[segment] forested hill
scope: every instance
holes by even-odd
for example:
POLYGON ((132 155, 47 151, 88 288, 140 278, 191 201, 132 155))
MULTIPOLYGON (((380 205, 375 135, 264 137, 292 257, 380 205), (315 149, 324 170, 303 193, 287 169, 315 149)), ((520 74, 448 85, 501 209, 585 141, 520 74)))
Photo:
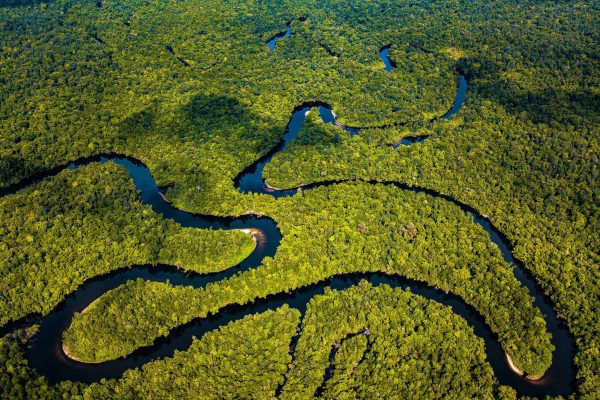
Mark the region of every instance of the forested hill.
MULTIPOLYGON (((99 295, 87 314, 77 314, 64 339, 86 361, 105 361, 128 355, 186 323, 224 307, 307 286, 334 274, 375 271, 406 276, 459 296, 482 316, 503 345, 534 375, 548 369, 553 344, 531 296, 519 287, 510 266, 468 213, 438 197, 397 191, 376 182, 416 186, 468 206, 492 222, 512 246, 511 251, 541 288, 576 342, 574 398, 595 398, 600 392, 600 91, 600 1, 489 1, 293 0, 286 1, 134 0, 0 0, 0 191, 83 157, 114 153, 141 160, 173 207, 196 213, 223 216, 254 214, 272 217, 282 234, 280 250, 255 269, 197 290, 165 283, 134 281, 99 295), (236 177, 280 142, 294 109, 310 103, 330 106, 340 126, 365 127, 356 135, 320 120, 313 109, 290 147, 275 155, 264 171, 265 183, 275 188, 299 188, 316 183, 345 181, 280 199, 264 194, 243 194, 236 186, 236 177), (461 75, 469 82, 466 102, 450 120, 439 118, 451 108, 461 75), (410 146, 391 147, 403 137, 428 138, 410 146), (392 70, 387 70, 378 52, 387 47, 392 70), (272 51, 266 42, 278 36, 272 51)), ((0 342, 0 398, 193 397, 202 387, 207 398, 270 398, 319 391, 332 398, 372 397, 380 388, 421 398, 460 397, 515 397, 513 389, 499 383, 485 358, 480 337, 449 309, 409 293, 363 286, 314 298, 300 318, 292 305, 237 320, 195 340, 188 350, 125 373, 123 377, 89 384, 67 381, 54 385, 29 366, 24 355, 35 326, 9 332, 0 342), (366 312, 365 303, 384 314, 392 297, 399 307, 389 320, 406 321, 408 315, 418 315, 413 339, 403 327, 367 318, 340 322, 328 316, 366 312), (329 381, 323 380, 331 343, 314 344, 315 337, 294 336, 301 322, 339 347, 329 381), (332 324, 362 328, 357 321, 379 326, 372 338, 338 336, 332 324), (317 362, 303 365, 290 352, 290 342, 299 346, 298 356, 317 362), (453 335, 458 340, 444 357, 435 359, 453 335), (316 377, 299 376, 309 365, 316 377), (391 351, 387 362, 376 349, 391 351), (441 327, 438 333, 426 321, 433 321, 441 327), (482 379, 480 388, 468 381, 482 379)), ((144 205, 121 166, 93 164, 73 171, 63 171, 0 199, 0 328, 17 323, 32 312, 45 316, 87 280, 135 265, 171 264, 182 270, 204 273, 227 270, 249 254, 253 245, 248 234, 183 228, 144 205)))

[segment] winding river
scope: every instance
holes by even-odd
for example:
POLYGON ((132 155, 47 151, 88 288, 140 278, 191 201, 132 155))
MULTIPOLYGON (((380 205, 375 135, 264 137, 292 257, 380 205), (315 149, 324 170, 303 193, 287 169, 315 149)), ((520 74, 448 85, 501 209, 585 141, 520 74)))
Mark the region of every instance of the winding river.
POLYGON ((276 42, 281 39, 288 37, 291 35, 291 27, 290 25, 291 21, 286 24, 286 30, 273 36, 273 37, 266 42, 267 46, 268 46, 270 51, 274 51, 276 42))
MULTIPOLYGON (((42 179, 52 176, 66 168, 70 169, 93 162, 115 162, 127 170, 140 193, 142 203, 151 205, 154 211, 186 227, 201 228, 250 230, 258 243, 252 254, 237 266, 222 272, 203 275, 182 271, 172 266, 137 266, 126 268, 88 280, 46 316, 31 316, 20 322, 26 326, 34 317, 41 326, 26 350, 26 357, 33 368, 51 382, 66 380, 94 382, 104 378, 118 378, 128 369, 138 367, 152 360, 173 355, 174 351, 188 349, 194 337, 200 338, 204 333, 250 314, 258 313, 287 304, 304 314, 308 301, 327 287, 338 289, 349 288, 364 278, 374 285, 385 284, 406 289, 450 307, 473 327, 476 334, 484 340, 487 358, 501 384, 511 386, 521 395, 567 395, 574 390, 575 372, 573 361, 575 346, 574 341, 556 314, 551 303, 519 261, 513 257, 508 239, 473 208, 441 193, 396 182, 368 182, 431 195, 453 203, 472 216, 474 221, 489 233, 490 240, 498 245, 505 260, 513 266, 515 276, 529 291, 545 318, 547 329, 553 334, 552 343, 556 346, 551 367, 541 380, 529 381, 512 370, 496 337, 479 313, 457 296, 404 277, 379 273, 353 273, 337 275, 287 293, 274 294, 245 305, 232 304, 221 309, 217 314, 201 319, 196 319, 172 330, 168 336, 159 338, 151 346, 140 348, 127 357, 97 364, 88 364, 75 361, 67 357, 62 350, 62 333, 69 325, 74 313, 82 310, 98 297, 132 279, 140 278, 153 281, 169 282, 173 285, 191 285, 198 288, 260 266, 265 256, 274 257, 282 236, 272 218, 258 216, 220 217, 197 215, 175 208, 165 200, 147 168, 135 159, 112 154, 78 160, 68 165, 56 168, 0 191, 0 195, 15 193, 42 179)), ((263 180, 263 170, 276 154, 288 148, 302 127, 307 113, 316 107, 323 121, 343 128, 352 136, 360 133, 361 128, 345 126, 337 122, 331 107, 324 103, 303 103, 294 110, 282 140, 271 150, 239 174, 234 183, 242 193, 262 193, 278 198, 294 195, 299 188, 279 189, 268 187, 263 180)), ((467 82, 461 75, 453 107, 441 119, 448 119, 458 111, 465 99, 467 82)), ((404 137, 392 146, 410 145, 426 140, 426 136, 404 137)), ((327 181, 303 186, 303 190, 343 183, 343 181, 327 181)), ((326 380, 331 373, 324 372, 323 388, 326 380)), ((15 324, 1 330, 14 329, 15 324)))
POLYGON ((389 57, 389 50, 391 46, 392 45, 387 45, 383 47, 382 47, 379 52, 379 56, 384 63, 385 67, 384 68, 385 71, 389 72, 395 69, 395 65, 393 62, 389 57))

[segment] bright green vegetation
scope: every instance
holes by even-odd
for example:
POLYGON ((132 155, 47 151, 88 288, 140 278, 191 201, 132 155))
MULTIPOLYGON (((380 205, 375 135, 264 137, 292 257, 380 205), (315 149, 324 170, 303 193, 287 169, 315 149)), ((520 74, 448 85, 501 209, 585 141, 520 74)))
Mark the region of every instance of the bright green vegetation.
POLYGON ((281 216, 280 228, 284 238, 275 258, 266 260, 263 266, 218 283, 210 284, 193 296, 193 289, 154 283, 139 282, 120 287, 105 294, 84 313, 76 315, 65 337, 70 353, 83 360, 100 361, 126 355, 139 346, 150 344, 155 337, 166 334, 169 329, 232 303, 242 304, 270 294, 292 290, 339 273, 363 271, 379 271, 407 276, 458 294, 481 313, 500 338, 501 342, 520 368, 532 374, 543 372, 550 364, 552 347, 540 311, 533 307, 531 298, 514 277, 511 267, 503 261, 496 246, 491 243, 486 233, 457 207, 445 201, 388 187, 359 184, 348 184, 310 191, 298 198, 282 200, 279 210, 272 215, 277 219, 281 216))
POLYGON ((448 308, 405 291, 384 286, 374 288, 363 284, 342 292, 330 291, 324 295, 315 297, 309 304, 294 359, 287 375, 281 398, 310 398, 321 383, 325 369, 328 365, 331 346, 347 335, 366 328, 371 332, 368 339, 372 347, 361 362, 362 355, 366 349, 366 341, 362 335, 344 341, 336 356, 334 376, 329 382, 324 393, 325 398, 487 398, 493 397, 495 385, 493 372, 486 362, 483 342, 474 336, 471 328, 448 308))
MULTIPOLYGON (((364 131, 350 140, 344 132, 312 122, 287 152, 277 155, 266 171, 270 185, 281 187, 320 180, 352 178, 401 181, 447 193, 487 215, 515 245, 515 253, 549 294, 577 341, 577 397, 593 399, 600 390, 600 256, 599 174, 600 98, 599 2, 497 1, 321 1, 253 2, 194 0, 179 2, 154 0, 104 1, 101 10, 91 1, 54 0, 49 2, 11 0, 0 2, 0 184, 5 185, 39 171, 79 157, 112 150, 132 155, 147 163, 160 185, 173 184, 168 196, 177 206, 196 211, 232 215, 251 210, 268 214, 279 222, 285 238, 275 260, 269 260, 258 270, 207 288, 207 309, 300 286, 340 271, 387 270, 411 276, 457 293, 483 313, 519 365, 538 371, 547 367, 549 346, 529 301, 482 232, 458 215, 460 210, 427 197, 417 197, 381 187, 345 185, 276 202, 267 196, 243 196, 234 189, 232 178, 280 139, 293 107, 306 100, 329 102, 342 123, 374 126, 395 121, 415 121, 406 127, 364 131), (456 68, 469 75, 468 101, 452 122, 425 123, 431 116, 443 114, 450 106, 456 83, 456 68), (396 151, 382 145, 411 134, 432 134, 430 141, 396 151), (291 22, 292 36, 279 42, 272 54, 263 43, 294 17, 308 18, 291 22), (391 43, 390 55, 399 67, 391 73, 383 72, 377 49, 391 43), (377 211, 409 203, 411 215, 377 211), (187 67, 165 49, 166 44, 191 65, 187 67), (413 223, 418 234, 410 241, 408 225, 413 223), (534 356, 531 347, 519 345, 535 337, 534 356), (364 222, 367 236, 357 231, 364 222), (333 210, 326 202, 343 204, 333 210)), ((96 167, 62 175, 20 194, 0 199, 0 325, 33 311, 45 313, 86 278, 131 264, 166 262, 204 271, 232 266, 252 246, 248 235, 180 230, 140 206, 116 166, 96 167), (189 234, 207 251, 182 254, 189 234), (71 186, 74 173, 91 181, 78 189, 71 186), (89 195, 110 201, 93 200, 88 207, 78 200, 89 195), (57 211, 49 228, 45 209, 57 211), (35 190, 46 187, 48 193, 36 200, 35 190)), ((181 322, 165 322, 169 313, 154 317, 139 309, 140 333, 146 340, 181 322)), ((24 365, 17 347, 3 339, 2 376, 24 365)), ((45 383, 30 372, 0 388, 27 387, 31 394, 45 383)), ((126 287, 104 303, 133 304, 126 287)), ((90 340, 118 336, 125 330, 117 324, 114 332, 89 331, 90 340)), ((158 390, 150 379, 138 382, 139 390, 158 390)), ((193 362, 184 359, 175 373, 180 377, 193 362)), ((52 389, 56 397, 69 383, 52 389)), ((136 336, 122 343, 141 343, 136 336)), ((176 321, 192 318, 187 312, 176 321)))
POLYGON ((70 382, 64 382, 57 386, 50 386, 42 379, 36 377, 22 357, 18 340, 0 337, 0 398, 60 398, 64 395, 69 398, 97 399, 116 398, 143 398, 152 399, 175 398, 226 399, 241 398, 273 398, 277 385, 283 382, 283 376, 291 359, 288 353, 291 337, 295 334, 299 319, 299 311, 284 306, 258 315, 248 316, 206 334, 199 340, 194 340, 188 351, 175 353, 173 357, 148 363, 143 368, 129 371, 121 379, 105 381, 87 386, 70 382))
MULTIPOLYGON (((183 203, 188 196, 198 196, 215 204, 235 196, 230 179, 280 138, 293 107, 304 101, 318 99, 332 104, 343 122, 368 125, 423 118, 442 113, 450 106, 456 81, 454 60, 447 56, 437 57, 417 51, 406 56, 410 69, 392 75, 384 73, 377 51, 383 42, 405 43, 396 33, 361 34, 362 40, 341 32, 334 37, 321 37, 321 30, 342 26, 325 13, 301 2, 265 5, 234 2, 192 2, 132 1, 125 4, 107 1, 99 11, 92 2, 69 2, 58 0, 41 7, 1 9, 2 36, 6 61, 1 68, 5 88, 0 106, 3 162, 0 166, 0 182, 14 181, 34 171, 81 156, 114 149, 135 156, 150 165, 160 184, 176 183, 172 197, 183 203), (264 40, 283 27, 292 10, 295 16, 312 15, 305 23, 294 22, 294 36, 278 43, 275 53, 269 53, 264 40), (328 56, 319 43, 342 37, 355 41, 351 47, 346 47, 342 58, 328 56), (166 44, 193 66, 187 68, 166 50, 166 44), (99 45, 92 36, 97 35, 104 43, 99 45), (196 185, 204 189, 197 194, 196 185)), ((224 203, 220 212, 231 212, 231 204, 224 203)))
POLYGON ((88 386, 66 382, 57 387, 48 387, 42 380, 24 385, 35 377, 20 356, 18 340, 6 338, 0 340, 0 363, 3 367, 0 379, 3 396, 15 398, 19 395, 37 399, 44 393, 54 398, 61 391, 68 391, 72 396, 144 398, 182 397, 221 398, 250 397, 273 398, 275 387, 287 380, 282 392, 283 397, 310 397, 322 380, 331 346, 348 334, 368 326, 372 348, 363 358, 367 337, 359 336, 345 340, 336 356, 334 377, 326 385, 325 398, 349 398, 372 397, 385 386, 387 395, 416 394, 427 397, 491 397, 502 394, 511 399, 511 389, 499 387, 485 358, 483 345, 463 319, 453 314, 450 309, 406 291, 382 286, 373 289, 366 283, 344 291, 329 291, 311 300, 302 324, 302 333, 293 363, 288 353, 291 338, 297 331, 299 312, 285 307, 233 322, 194 341, 188 351, 176 353, 173 357, 149 363, 140 369, 129 371, 122 378, 88 386), (441 379, 439 388, 429 384, 441 379))
POLYGON ((111 163, 106 165, 94 164, 72 171, 65 171, 53 178, 34 185, 23 192, 0 198, 0 325, 33 312, 46 313, 87 279, 121 268, 137 264, 149 264, 166 263, 203 273, 224 270, 237 264, 253 250, 254 242, 250 236, 238 231, 219 231, 182 229, 178 224, 165 220, 138 201, 134 186, 124 169, 111 163))
POLYGON ((249 234, 238 231, 208 230, 203 230, 191 228, 182 228, 174 224, 168 223, 176 226, 174 233, 170 233, 164 240, 158 256, 158 262, 176 266, 183 269, 202 273, 219 272, 236 265, 248 257, 256 245, 254 240, 249 234))
MULTIPOLYGON (((556 94, 544 108, 547 114, 529 115, 525 113, 526 105, 520 104, 522 111, 516 115, 493 100, 477 97, 478 81, 471 78, 468 104, 455 121, 437 123, 414 130, 390 129, 385 132, 374 130, 362 132, 360 136, 344 140, 344 133, 314 121, 287 151, 276 156, 265 172, 269 185, 283 188, 311 182, 337 179, 396 180, 446 193, 488 215, 515 246, 515 256, 522 260, 558 305, 559 315, 568 321, 578 321, 568 327, 579 337, 580 360, 588 360, 579 365, 579 378, 588 377, 586 384, 596 389, 600 365, 595 360, 600 347, 598 328, 600 324, 597 313, 589 311, 598 306, 600 276, 598 272, 599 224, 599 180, 597 162, 600 151, 598 117, 591 110, 595 107, 592 98, 583 107, 565 101, 576 96, 556 94), (395 151, 379 143, 391 143, 395 137, 414 133, 432 135, 430 140, 422 144, 395 151), (319 142, 316 138, 342 137, 337 145, 334 140, 319 142)), ((502 94, 502 81, 493 88, 502 94)), ((495 81, 486 79, 486 84, 493 85, 495 81)), ((547 80, 547 69, 542 75, 547 80)))
POLYGON ((193 316, 207 316, 201 313, 204 301, 199 289, 191 287, 176 287, 158 282, 150 282, 139 279, 127 283, 109 292, 101 297, 82 313, 75 316, 70 327, 64 333, 63 342, 70 355, 87 362, 100 362, 128 355, 134 350, 144 345, 150 345, 156 337, 168 335, 170 329, 189 321, 193 316))

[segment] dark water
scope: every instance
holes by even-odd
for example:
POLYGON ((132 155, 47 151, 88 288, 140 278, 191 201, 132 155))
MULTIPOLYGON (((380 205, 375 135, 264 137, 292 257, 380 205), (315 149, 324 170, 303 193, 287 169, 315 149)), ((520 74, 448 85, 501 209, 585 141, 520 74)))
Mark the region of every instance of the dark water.
MULTIPOLYGON (((278 198, 291 196, 298 192, 298 188, 287 189, 277 188, 272 188, 266 185, 263 178, 264 167, 271 161, 274 155, 286 150, 298 135, 304 124, 307 115, 312 109, 316 108, 322 121, 337 126, 349 133, 351 137, 360 133, 361 128, 345 126, 337 121, 330 105, 322 102, 308 102, 300 105, 295 108, 289 121, 283 137, 279 143, 268 152, 240 173, 235 180, 236 187, 243 193, 255 193, 268 194, 278 198)), ((466 98, 467 82, 463 75, 459 75, 458 89, 451 109, 439 118, 447 120, 459 111, 466 98)), ((429 136, 407 136, 391 146, 396 149, 401 146, 406 146, 423 142, 429 136)), ((322 182, 308 185, 302 187, 303 190, 332 184, 334 182, 322 182)))
MULTIPOLYGON (((466 94, 468 86, 467 80, 463 75, 459 75, 458 88, 456 92, 454 100, 451 109, 438 119, 445 120, 450 120, 455 114, 459 112, 466 99, 466 94)), ((396 149, 401 146, 408 146, 416 143, 420 143, 426 140, 430 136, 424 135, 420 136, 406 136, 401 139, 397 142, 392 145, 393 148, 396 149)), ((438 118, 434 118, 429 122, 432 122, 438 118)))
POLYGON ((395 69, 395 65, 393 63, 389 58, 388 54, 389 54, 390 45, 389 45, 382 47, 379 52, 379 56, 384 63, 385 65, 384 70, 388 72, 389 72, 395 69))
POLYGON ((270 50, 270 51, 274 51, 276 43, 279 40, 290 36, 291 32, 290 23, 286 24, 286 29, 285 31, 278 34, 277 34, 267 41, 266 43, 270 50))
MULTIPOLYGON (((286 304, 305 313, 307 304, 315 295, 322 294, 327 287, 343 290, 355 285, 361 280, 367 280, 375 286, 384 284, 405 289, 451 307, 454 312, 462 316, 474 328, 475 334, 483 338, 485 342, 486 353, 497 377, 502 384, 514 386, 519 385, 526 380, 513 373, 505 362, 495 362, 491 360, 504 360, 504 353, 495 336, 478 313, 456 296, 431 287, 426 284, 399 276, 380 273, 357 273, 337 275, 326 280, 286 293, 275 294, 243 306, 239 305, 226 306, 216 314, 202 319, 198 319, 174 329, 167 338, 158 338, 153 345, 138 349, 128 357, 97 364, 80 363, 67 358, 62 351, 61 337, 63 330, 67 327, 73 312, 77 311, 82 303, 89 303, 98 297, 107 290, 115 288, 131 279, 141 278, 148 280, 164 282, 168 280, 174 285, 192 285, 200 288, 207 283, 219 280, 218 274, 207 276, 203 276, 178 270, 174 267, 165 266, 154 269, 146 267, 135 267, 129 270, 117 272, 91 280, 69 297, 63 306, 43 319, 43 325, 26 352, 30 365, 52 382, 64 380, 73 380, 91 383, 104 378, 118 378, 128 369, 138 367, 155 359, 172 356, 175 350, 185 350, 190 346, 194 337, 198 338, 207 332, 248 315, 263 312, 286 304)), ((539 384, 540 393, 546 393, 543 385, 539 384)))
POLYGON ((408 146, 416 143, 420 143, 424 141, 429 137, 425 135, 421 135, 423 136, 406 136, 401 139, 401 140, 397 142, 392 145, 393 148, 396 149, 401 146, 408 146))
MULTIPOLYGON (((329 286, 338 289, 349 288, 363 278, 375 285, 384 284, 404 288, 450 307, 468 322, 485 342, 487 358, 501 384, 512 386, 521 395, 565 395, 573 391, 575 371, 572 363, 575 345, 562 323, 558 320, 551 304, 518 260, 514 259, 509 241, 489 221, 474 209, 450 197, 428 189, 409 186, 395 182, 369 182, 427 194, 451 202, 473 216, 473 221, 487 231, 491 241, 498 245, 505 260, 513 266, 515 276, 535 298, 535 304, 544 314, 548 330, 552 333, 555 347, 552 367, 540 381, 530 382, 511 371, 505 359, 504 351, 478 312, 454 295, 445 293, 424 283, 397 276, 391 276, 380 273, 356 273, 339 275, 295 290, 291 293, 274 294, 246 305, 231 305, 223 308, 215 315, 196 320, 172 330, 167 338, 158 338, 152 346, 139 349, 126 358, 95 364, 80 363, 67 358, 62 351, 62 333, 70 322, 73 313, 81 310, 108 290, 115 288, 129 280, 139 278, 156 281, 169 281, 174 285, 192 285, 200 288, 210 282, 215 282, 259 266, 265 256, 274 256, 281 240, 281 235, 273 220, 266 217, 247 216, 237 217, 218 217, 197 215, 175 208, 162 197, 159 189, 147 168, 135 160, 117 155, 107 155, 79 160, 66 166, 56 168, 1 191, 2 195, 14 193, 41 179, 54 175, 64 168, 74 168, 95 161, 105 162, 110 160, 122 166, 128 171, 140 193, 142 202, 151 205, 154 211, 187 227, 206 229, 256 229, 262 233, 257 235, 257 248, 239 266, 220 273, 201 275, 181 271, 169 266, 139 266, 121 270, 89 280, 68 297, 48 315, 39 319, 40 328, 25 353, 30 365, 52 382, 67 380, 93 382, 105 378, 121 376, 125 370, 141 366, 151 360, 171 356, 175 350, 183 350, 189 347, 193 336, 200 338, 204 333, 250 314, 261 312, 287 304, 304 312, 308 301, 329 286)), ((298 189, 278 190, 267 188, 262 177, 263 170, 275 154, 285 150, 297 135, 303 125, 306 113, 313 108, 318 108, 322 120, 358 135, 359 129, 345 127, 337 123, 330 107, 322 103, 308 103, 295 108, 283 138, 274 148, 241 173, 235 182, 241 193, 260 193, 280 197, 293 195, 298 189)), ((465 99, 466 81, 461 75, 453 108, 441 118, 447 119, 458 111, 465 99)), ((337 182, 317 182, 306 186, 301 190, 343 183, 337 182)), ((418 137, 413 139, 405 138, 406 146, 426 139, 418 137)))
POLYGON ((450 110, 440 118, 443 120, 448 120, 459 111, 466 99, 467 85, 468 87, 466 78, 462 75, 460 75, 459 78, 458 90, 457 90, 453 104, 450 110))

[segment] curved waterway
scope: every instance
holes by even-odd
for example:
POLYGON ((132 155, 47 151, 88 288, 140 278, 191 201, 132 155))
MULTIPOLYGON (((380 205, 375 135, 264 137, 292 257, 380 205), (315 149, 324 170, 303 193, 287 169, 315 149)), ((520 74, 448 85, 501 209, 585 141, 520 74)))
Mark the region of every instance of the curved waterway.
MULTIPOLYGON (((552 343, 556 346, 551 367, 541 380, 529 381, 512 370, 496 337, 479 313, 457 296, 404 277, 379 273, 353 273, 338 275, 297 289, 290 293, 275 294, 242 306, 234 304, 222 308, 217 314, 201 319, 196 319, 171 331, 169 336, 156 339, 153 345, 141 348, 125 358, 96 364, 81 363, 67 357, 62 350, 62 333, 69 325, 74 313, 82 310, 103 294, 132 279, 140 278, 153 281, 168 281, 174 285, 189 285, 201 287, 259 266, 265 256, 274 256, 281 240, 281 235, 274 221, 269 218, 249 215, 238 217, 216 217, 193 214, 176 208, 166 201, 147 168, 136 160, 123 156, 111 154, 78 160, 68 165, 56 168, 1 191, 0 194, 10 194, 21 190, 41 179, 54 175, 67 167, 71 169, 95 161, 103 162, 112 161, 126 168, 140 193, 142 202, 151 205, 154 211, 187 227, 222 229, 240 229, 252 232, 257 241, 255 250, 238 266, 219 273, 202 275, 183 271, 171 266, 139 266, 123 269, 88 280, 69 296, 49 314, 39 318, 39 331, 34 335, 26 352, 30 365, 52 382, 67 380, 94 382, 104 378, 120 377, 127 369, 138 367, 152 360, 170 356, 177 350, 187 350, 195 337, 250 314, 258 313, 286 304, 305 312, 308 301, 329 286, 339 290, 351 287, 363 278, 375 285, 385 284, 403 288, 450 307, 473 327, 475 334, 484 339, 487 358, 501 384, 512 386, 521 395, 539 396, 548 395, 567 395, 573 391, 575 375, 573 360, 575 345, 567 330, 557 317, 551 303, 519 261, 513 257, 509 241, 488 219, 469 206, 441 193, 396 182, 364 182, 392 186, 399 189, 423 193, 452 202, 473 217, 473 221, 488 232, 491 241, 498 245, 505 260, 512 265, 516 278, 528 289, 545 318, 547 329, 553 334, 552 343)), ((354 135, 360 133, 360 128, 347 127, 338 123, 330 107, 323 103, 306 103, 297 107, 293 113, 283 138, 274 148, 242 172, 234 182, 242 193, 261 193, 277 197, 292 196, 299 188, 283 190, 267 187, 262 176, 263 169, 276 153, 283 151, 289 146, 302 127, 306 114, 313 108, 317 108, 324 122, 332 123, 354 135)), ((453 108, 441 118, 446 119, 458 112, 465 98, 466 80, 461 75, 453 108)), ((343 181, 328 181, 303 186, 302 190, 344 183, 343 181)), ((426 139, 418 137, 400 144, 409 145, 426 139)), ((22 324, 30 323, 32 319, 27 319, 22 324)))
POLYGON ((276 43, 279 40, 290 36, 291 34, 291 30, 290 23, 286 23, 286 30, 273 36, 273 37, 266 42, 267 46, 268 46, 270 51, 274 51, 276 43))
POLYGON ((384 63, 384 70, 388 72, 389 72, 395 69, 395 65, 393 61, 389 58, 389 50, 391 46, 392 45, 387 45, 383 47, 382 47, 379 52, 379 56, 384 63))

